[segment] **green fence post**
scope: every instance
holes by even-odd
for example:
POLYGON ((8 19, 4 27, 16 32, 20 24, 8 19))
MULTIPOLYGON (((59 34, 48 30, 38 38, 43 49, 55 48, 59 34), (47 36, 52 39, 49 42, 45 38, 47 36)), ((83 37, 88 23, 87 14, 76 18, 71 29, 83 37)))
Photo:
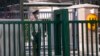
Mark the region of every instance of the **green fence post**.
POLYGON ((55 52, 55 56, 61 56, 61 25, 60 20, 61 18, 60 17, 61 11, 57 10, 55 10, 54 13, 54 22, 55 20, 54 29, 54 46, 55 52))
POLYGON ((61 50, 63 51, 63 56, 70 56, 70 41, 69 40, 71 39, 69 38, 69 22, 68 22, 68 9, 61 9, 61 10, 56 10, 54 11, 54 18, 55 18, 55 20, 57 23, 55 23, 54 27, 56 28, 54 30, 55 30, 55 38, 54 38, 55 40, 54 41, 55 41, 55 56, 60 56, 61 55, 61 50), (61 49, 61 40, 62 40, 62 46, 63 48, 61 49), (63 50, 62 49, 63 49, 63 50))
POLYGON ((69 29, 69 24, 68 19, 69 21, 68 13, 68 9, 63 9, 62 12, 62 38, 63 50, 63 56, 70 56, 70 41, 69 32, 70 34, 69 29))

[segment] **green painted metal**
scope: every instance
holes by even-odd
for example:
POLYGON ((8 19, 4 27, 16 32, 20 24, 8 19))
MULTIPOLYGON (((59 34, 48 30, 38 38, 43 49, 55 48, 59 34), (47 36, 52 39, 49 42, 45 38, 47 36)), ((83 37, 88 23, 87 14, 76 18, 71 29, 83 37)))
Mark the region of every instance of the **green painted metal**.
POLYGON ((70 41, 69 36, 69 23, 68 19, 69 21, 68 14, 68 10, 67 9, 63 9, 61 10, 57 10, 53 13, 55 13, 54 17, 55 15, 55 19, 57 22, 55 26, 55 56, 60 55, 58 56, 62 56, 61 51, 62 50, 61 47, 61 41, 62 41, 63 52, 63 56, 70 56, 70 43, 69 39, 70 41), (60 22, 61 20, 61 24, 60 22), (62 25, 62 26, 61 27, 61 25, 62 25), (61 36, 61 34, 62 34, 62 35, 61 36), (61 40, 61 39, 62 39, 63 40, 61 40))
POLYGON ((51 24, 49 23, 47 24, 48 30, 48 56, 52 56, 52 52, 51 43, 51 24))
POLYGON ((54 42, 55 46, 54 44, 55 48, 54 46, 55 50, 55 56, 61 56, 61 23, 60 23, 62 11, 60 10, 55 10, 54 13, 54 19, 56 22, 54 25, 54 42))
POLYGON ((21 28, 20 30, 20 24, 18 24, 18 33, 19 31, 18 36, 19 37, 18 40, 19 44, 18 42, 19 46, 19 56, 21 56, 21 52, 20 49, 21 51, 20 45, 21 47, 21 40, 20 42, 21 38, 20 40, 21 33, 20 35, 21 31, 20 33, 21 28))
MULTIPOLYGON (((24 55, 22 56, 26 56, 25 46, 26 38, 24 37, 26 37, 25 33, 26 35, 25 29, 26 31, 25 23, 22 24, 23 28, 23 33, 24 41, 23 39, 24 45, 24 55)), ((19 22, 19 24, 20 24, 20 23, 19 22)), ((20 51, 20 50, 19 49, 19 51, 20 51)), ((20 54, 20 56, 21 56, 21 55, 20 54)))
POLYGON ((77 40, 78 52, 78 56, 80 56, 80 52, 79 49, 80 51, 79 45, 80 47, 79 41, 80 37, 79 39, 79 25, 80 24, 76 23, 77 33, 77 40))
POLYGON ((63 49, 63 56, 70 56, 70 43, 69 30, 69 25, 68 20, 69 22, 68 10, 64 9, 63 11, 62 9, 62 37, 63 49))
POLYGON ((41 31, 40 24, 38 24, 38 31, 37 35, 38 41, 38 56, 41 56, 41 31))
POLYGON ((4 43, 3 47, 4 46, 3 50, 4 48, 4 54, 3 52, 4 56, 6 56, 6 42, 5 37, 6 39, 5 32, 5 24, 3 24, 3 37, 4 35, 3 40, 3 45, 4 43))
MULTIPOLYGON (((88 37, 88 33, 89 35, 88 31, 86 31, 86 37, 87 41, 86 39, 87 47, 86 45, 87 49, 87 56, 89 56, 89 48, 88 50, 89 47, 88 42, 89 44, 88 40, 89 42, 88 37)), ((86 30, 89 30, 88 29, 88 25, 87 24, 89 23, 86 23, 86 30)))
MULTIPOLYGON (((97 28, 95 31, 95 37, 96 49, 96 56, 100 56, 98 54, 98 38, 97 34, 98 36, 97 32, 97 28)), ((98 25, 96 24, 95 24, 96 26, 98 25)))
POLYGON ((82 28, 82 56, 84 56, 84 31, 83 22, 81 26, 82 28))
POLYGON ((42 23, 43 29, 42 27, 43 33, 43 55, 46 56, 45 45, 45 23, 42 23))
POLYGON ((90 32, 91 36, 91 56, 94 56, 93 52, 94 54, 93 47, 93 29, 92 31, 93 26, 92 28, 93 23, 92 21, 91 26, 91 34, 90 32))
MULTIPOLYGON (((46 56, 46 48, 45 44, 46 46, 45 40, 47 36, 48 40, 47 42, 48 44, 47 48, 48 56, 52 56, 53 55, 52 50, 53 48, 51 47, 52 45, 52 41, 53 41, 51 36, 52 30, 51 28, 53 23, 54 27, 54 47, 55 56, 70 56, 70 30, 71 28, 69 26, 71 23, 72 27, 76 26, 77 32, 77 42, 78 50, 74 49, 75 48, 75 44, 72 45, 73 49, 73 51, 72 49, 74 55, 72 56, 75 56, 75 51, 78 51, 78 56, 82 55, 84 56, 85 54, 84 41, 84 37, 86 37, 86 48, 87 54, 85 55, 89 56, 89 36, 88 38, 89 34, 89 30, 91 36, 90 36, 92 41, 90 41, 91 45, 91 50, 92 56, 94 55, 93 52, 94 54, 93 40, 94 42, 93 38, 93 31, 88 29, 88 23, 92 24, 91 25, 95 23, 97 26, 97 23, 100 23, 100 21, 84 21, 86 20, 82 21, 69 21, 68 12, 68 10, 67 9, 63 9, 59 10, 55 10, 54 13, 54 19, 55 17, 54 21, 46 21, 48 20, 40 21, 4 21, 0 22, 3 26, 2 29, 3 27, 3 40, 4 48, 3 46, 4 51, 3 51, 4 56, 7 56, 7 50, 6 46, 9 46, 8 47, 8 56, 10 56, 13 54, 11 53, 12 51, 14 56, 20 55, 18 56, 26 56, 26 41, 27 42, 30 44, 27 46, 28 48, 28 53, 27 55, 32 56, 41 56, 41 49, 43 52, 44 56, 46 56), (82 54, 80 54, 80 46, 79 48, 80 44, 79 41, 80 37, 79 34, 81 34, 82 40, 81 38, 82 42, 82 54), (34 39, 35 37, 34 42, 31 38, 32 32, 35 32, 34 39), (81 29, 82 33, 79 33, 79 27, 83 27, 81 29), (7 45, 7 41, 5 40, 8 36, 9 40, 8 38, 8 45, 7 45), (38 27, 37 30, 38 30, 36 33, 36 23, 38 27), (11 34, 11 30, 13 30, 13 35, 12 35, 11 34), (43 45, 40 43, 42 43, 41 39, 43 39, 43 45), (8 30, 6 33, 6 26, 8 30), (11 39, 11 35, 13 38, 14 39, 11 39), (44 49, 41 48, 42 45, 44 49), (17 31, 17 33, 19 34, 16 34, 16 31, 17 31), (35 45, 36 43, 36 47, 34 47, 35 45), (18 29, 18 32, 17 30, 15 29, 18 29), (46 32, 47 34, 47 35, 45 34, 46 32), (86 36, 83 35, 86 34, 86 36), (12 41, 13 43, 13 44, 11 43, 12 41), (84 27, 85 24, 85 29, 84 27), (85 34, 84 32, 85 30, 85 34), (17 50, 18 48, 18 52, 17 50), (31 43, 32 41, 32 44, 31 43), (32 49, 31 47, 32 46, 32 49)), ((95 46, 96 52, 96 56, 98 56, 98 46, 97 31, 98 31, 97 28, 94 32, 96 34, 95 37, 96 37, 95 39, 96 45, 95 43, 96 48, 95 46)), ((72 37, 76 36, 75 35, 73 30, 72 33, 73 31, 73 35, 72 37)), ((73 44, 75 41, 73 38, 73 44)), ((91 27, 92 29, 92 26, 91 27)))
POLYGON ((95 33, 93 33, 94 31, 93 30, 89 30, 88 27, 88 23, 92 24, 91 25, 91 29, 92 27, 92 25, 95 24, 97 25, 100 21, 90 20, 92 21, 85 21, 87 20, 81 21, 82 20, 78 21, 69 21, 68 14, 68 10, 66 9, 60 9, 62 10, 58 10, 54 11, 55 21, 56 22, 54 28, 55 26, 55 41, 54 39, 55 43, 55 56, 59 55, 60 56, 61 55, 66 56, 70 56, 70 40, 69 42, 70 38, 70 35, 69 37, 71 28, 69 28, 69 24, 71 24, 73 29, 72 31, 73 35, 72 33, 73 41, 72 39, 73 44, 72 48, 73 46, 73 50, 72 53, 73 51, 73 56, 77 55, 76 54, 75 51, 78 51, 78 55, 84 55, 83 56, 85 55, 85 51, 87 51, 87 55, 89 55, 90 52, 89 49, 90 51, 89 47, 90 43, 91 45, 91 55, 94 56, 94 48, 93 44, 94 40, 93 37, 94 35, 93 34, 96 34, 95 37, 96 35, 95 39, 96 43, 96 52, 97 50, 96 55, 98 56, 98 46, 97 48, 98 43, 97 40, 98 42, 97 37, 97 29, 96 29, 95 33), (80 47, 79 47, 81 44, 78 42, 80 41, 79 34, 81 34, 82 39, 81 37, 82 43, 82 53, 83 54, 80 54, 80 47), (75 38, 76 39, 75 37, 74 38, 75 34, 78 34, 76 36, 77 36, 77 48, 79 49, 75 49, 75 44, 76 46, 75 42, 75 38), (75 25, 77 27, 76 30, 77 28, 77 32, 78 33, 74 33, 74 29, 75 25), (86 44, 87 50, 85 50, 85 46, 84 48, 85 44, 84 42, 85 38, 86 36, 86 44), (79 26, 80 28, 81 26, 81 30, 80 30, 82 33, 79 33, 79 26), (91 40, 89 43, 89 38, 91 38, 91 40), (58 39, 62 39, 62 44, 61 44, 61 40, 58 39), (63 48, 61 50, 61 45, 63 48), (58 27, 59 24, 60 27, 58 27), (86 25, 86 27, 83 26, 86 25), (86 31, 86 33, 83 32, 86 31), (90 33, 90 34, 87 33, 91 32, 90 33), (86 35, 87 36, 84 35, 85 33, 86 35), (62 50, 63 54, 61 52, 62 50), (61 34, 63 35, 60 35, 61 34))
POLYGON ((8 24, 8 32, 9 44, 9 56, 11 56, 11 51, 10 48, 11 50, 11 45, 10 40, 11 42, 10 32, 9 34, 10 30, 10 24, 8 24))
MULTIPOLYGON (((13 45, 14 49, 13 47, 14 55, 15 56, 16 56, 16 39, 15 28, 15 24, 13 24, 13 45)), ((10 33, 10 32, 9 31, 9 33, 10 33)))
POLYGON ((28 34, 27 32, 28 36, 28 40, 29 46, 28 45, 29 51, 29 56, 31 56, 31 42, 30 31, 30 24, 28 24, 28 34))
MULTIPOLYGON (((82 45, 81 49, 82 49, 82 56, 84 56, 85 55, 85 50, 87 54, 86 55, 89 56, 90 54, 89 53, 91 53, 91 56, 97 55, 96 56, 98 56, 98 46, 97 45, 98 45, 98 42, 97 42, 98 41, 97 38, 98 38, 98 29, 99 28, 98 25, 100 24, 99 22, 100 22, 100 21, 69 21, 69 23, 71 23, 71 24, 76 24, 77 23, 78 24, 78 29, 80 27, 82 28, 79 31, 81 31, 81 33, 79 33, 80 34, 80 37, 82 42, 80 45, 78 45, 78 55, 81 55, 80 52, 79 52, 80 50, 79 50, 79 46, 82 45), (96 28, 94 31, 92 30, 92 25, 95 24, 98 28, 96 28), (88 23, 90 23, 91 24, 91 29, 88 29, 88 23), (95 41, 95 45, 96 47, 94 47, 94 41, 95 41), (86 43, 85 43, 85 40, 86 40, 86 43), (85 36, 84 34, 86 34, 85 36), (95 55, 94 53, 96 53, 95 55), (85 39, 85 38, 87 38, 85 39), (90 40, 90 39, 92 39, 90 40), (85 47, 85 46, 87 46, 85 47), (90 47, 92 47, 90 48, 90 47), (85 48, 87 48, 85 49, 85 48), (95 50, 97 50, 95 51, 95 50), (91 51, 90 50, 91 50, 91 51)), ((79 39, 77 41, 79 41, 79 39)), ((74 54, 74 56, 76 55, 74 54)), ((78 35, 79 36, 79 35, 78 35)))

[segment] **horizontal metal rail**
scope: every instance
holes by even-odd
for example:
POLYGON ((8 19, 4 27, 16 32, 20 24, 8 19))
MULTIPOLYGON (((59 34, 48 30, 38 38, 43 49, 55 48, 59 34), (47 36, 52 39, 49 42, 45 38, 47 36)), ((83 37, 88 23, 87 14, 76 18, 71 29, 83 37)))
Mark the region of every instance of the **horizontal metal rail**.
POLYGON ((96 21, 98 20, 88 20, 90 21, 82 20, 78 21, 80 20, 76 21, 69 21, 69 23, 99 23, 100 21, 100 20, 96 21))
POLYGON ((12 24, 16 24, 14 23, 19 24, 26 23, 24 24, 30 23, 28 24, 33 23, 38 23, 36 24, 41 23, 56 23, 56 21, 1 21, 0 24, 10 24, 8 23, 12 24))

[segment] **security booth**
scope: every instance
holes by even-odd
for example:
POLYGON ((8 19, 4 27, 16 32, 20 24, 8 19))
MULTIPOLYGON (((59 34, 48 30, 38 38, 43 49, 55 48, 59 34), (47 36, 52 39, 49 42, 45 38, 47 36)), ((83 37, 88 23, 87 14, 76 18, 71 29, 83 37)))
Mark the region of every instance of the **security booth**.
MULTIPOLYGON (((78 26, 76 23, 73 27, 73 25, 70 25, 70 40, 71 44, 69 45, 71 45, 71 49, 73 49, 73 46, 75 46, 74 49, 77 50, 77 48, 80 52, 81 53, 87 53, 88 51, 89 54, 93 52, 96 52, 96 46, 95 45, 97 44, 95 39, 96 37, 95 30, 97 29, 97 25, 96 24, 92 24, 92 25, 88 23, 88 25, 86 22, 86 24, 83 22, 82 24, 80 23, 82 22, 78 23, 78 26), (78 46, 79 44, 79 48, 78 46), (78 33, 80 34, 77 34, 78 33)), ((88 4, 78 4, 80 5, 75 5, 68 7, 69 13, 69 19, 70 21, 89 21, 93 20, 97 21, 98 19, 98 10, 99 6, 98 5, 88 4)), ((98 45, 99 47, 99 44, 98 45)))

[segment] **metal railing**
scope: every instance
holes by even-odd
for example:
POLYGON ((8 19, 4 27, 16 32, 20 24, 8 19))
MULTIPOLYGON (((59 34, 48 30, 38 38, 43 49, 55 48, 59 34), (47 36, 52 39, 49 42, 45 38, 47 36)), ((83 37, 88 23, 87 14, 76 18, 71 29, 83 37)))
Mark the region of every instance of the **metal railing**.
MULTIPOLYGON (((53 17, 54 21, 47 20, 43 20, 49 18, 46 13, 42 20, 38 21, 0 21, 0 33, 1 39, 0 43, 1 47, 1 56, 38 56, 57 56, 99 56, 100 43, 99 24, 100 21, 90 20, 92 21, 69 21, 68 14, 68 10, 66 9, 60 9, 62 10, 58 10, 54 11, 53 17)), ((52 17, 51 15, 50 17, 52 17)), ((41 18, 40 16, 39 18, 41 18)))
MULTIPOLYGON (((54 34, 57 34, 55 37, 56 40, 55 41, 56 46, 55 47, 55 55, 70 56, 100 56, 99 51, 100 53, 100 37, 99 39, 100 35, 100 21, 98 20, 83 20, 85 21, 81 20, 80 21, 78 20, 69 20, 68 15, 68 10, 64 9, 60 10, 55 11, 54 16, 56 20, 57 18, 57 22, 59 23, 58 25, 60 26, 56 26, 55 32, 57 32, 54 34), (61 25, 60 23, 61 21, 61 25)), ((91 18, 94 19, 96 18, 91 18)))
POLYGON ((1 54, 0 56, 23 56, 21 55, 28 56, 37 56, 37 55, 39 56, 44 55, 42 56, 50 55, 48 56, 54 55, 54 51, 52 55, 52 51, 55 49, 51 46, 55 46, 53 44, 53 41, 51 40, 54 35, 51 34, 55 32, 50 32, 54 29, 52 29, 52 24, 53 26, 55 22, 53 21, 33 21, 35 22, 31 21, 32 22, 28 21, 23 21, 25 22, 17 21, 3 21, 1 22, 0 23, 0 30, 1 40, 3 41, 0 41, 1 44, 0 43, 1 49, 1 54))
MULTIPOLYGON (((52 7, 50 8, 51 10, 52 11, 39 12, 39 16, 40 15, 38 18, 42 18, 42 20, 40 19, 40 21, 25 21, 22 19, 29 19, 28 17, 29 13, 27 16, 27 12, 24 12, 23 7, 24 7, 21 3, 20 6, 20 13, 19 10, 17 12, 15 8, 15 10, 8 11, 10 10, 6 11, 5 11, 1 13, 3 17, 0 18, 3 19, 15 19, 17 16, 17 19, 21 19, 24 21, 0 21, 0 32, 1 38, 0 40, 2 40, 0 43, 1 49, 0 47, 1 51, 0 49, 1 53, 0 56, 38 56, 36 55, 41 56, 53 56, 55 55, 55 51, 54 47, 55 45, 54 34, 55 36, 54 25, 57 23, 54 21, 48 21, 44 19, 52 20, 51 19, 55 20, 54 19, 54 15, 53 10, 54 12, 53 6, 52 4, 51 6, 47 5, 47 7, 52 7), (33 41, 34 37, 36 37, 35 41, 33 41), (35 36, 32 36, 32 34, 33 32, 34 33, 33 35, 35 36), (2 14, 3 13, 5 14, 2 14)), ((59 6, 61 7, 62 6, 63 8, 63 5, 59 6)), ((43 7, 41 6, 36 6, 39 7, 43 7)), ((54 6, 55 8, 56 6, 56 5, 54 6)), ((66 6, 65 4, 64 8, 66 6)), ((10 7, 13 8, 15 7, 10 7)), ((36 7, 35 5, 34 7, 36 7)), ((59 7, 58 5, 57 7, 59 7)), ((28 12, 30 12, 29 10, 28 12)))
POLYGON ((91 20, 93 21, 69 21, 70 28, 69 26, 70 32, 70 45, 71 43, 70 50, 70 55, 73 56, 99 56, 100 55, 99 52, 99 50, 100 52, 99 47, 100 49, 99 44, 100 46, 99 42, 100 42, 99 38, 100 34, 99 35, 100 30, 99 32, 100 28, 99 30, 99 23, 100 25, 99 21, 95 21, 91 20))

